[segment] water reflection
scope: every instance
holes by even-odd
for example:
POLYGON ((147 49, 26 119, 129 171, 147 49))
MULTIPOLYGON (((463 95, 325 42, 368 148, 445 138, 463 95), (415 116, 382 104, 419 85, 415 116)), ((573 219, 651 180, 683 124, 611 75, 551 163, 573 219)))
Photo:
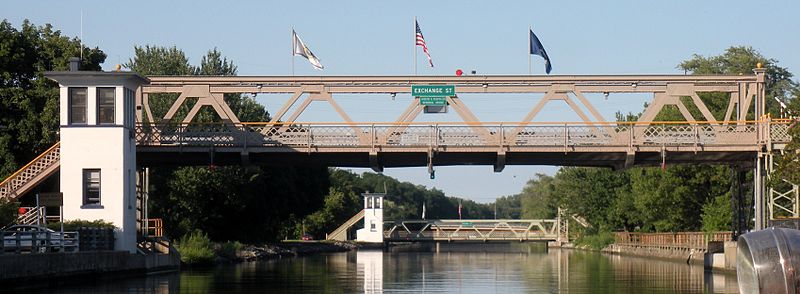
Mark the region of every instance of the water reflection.
POLYGON ((223 266, 207 269, 194 269, 176 273, 134 278, 81 281, 40 291, 51 293, 108 293, 112 292, 143 293, 404 293, 442 293, 446 292, 475 293, 731 293, 737 293, 736 275, 705 272, 701 265, 689 265, 679 262, 599 254, 594 252, 550 250, 534 246, 514 252, 452 252, 461 250, 443 250, 439 252, 396 252, 364 251, 312 256, 223 266))
MULTIPOLYGON (((357 263, 359 276, 363 279, 363 287, 364 293, 383 293, 383 251, 358 251, 356 254, 356 261, 357 263)), ((423 272, 423 281, 424 279, 424 270, 423 272)))

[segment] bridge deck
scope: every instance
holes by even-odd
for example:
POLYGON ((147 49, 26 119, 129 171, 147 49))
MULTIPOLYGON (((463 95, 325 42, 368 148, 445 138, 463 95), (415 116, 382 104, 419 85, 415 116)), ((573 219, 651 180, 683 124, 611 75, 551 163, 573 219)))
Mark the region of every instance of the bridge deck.
POLYGON ((374 124, 350 123, 294 123, 290 125, 277 123, 139 125, 135 131, 140 162, 147 165, 170 164, 209 164, 209 150, 214 152, 214 164, 238 164, 244 159, 261 164, 323 164, 337 166, 366 167, 378 164, 383 167, 423 166, 431 162, 436 165, 481 164, 496 164, 499 156, 507 164, 536 164, 596 166, 655 165, 665 161, 672 163, 748 162, 768 145, 785 144, 790 140, 787 121, 767 122, 690 123, 682 122, 636 123, 562 123, 558 124, 522 123, 442 123, 430 124, 396 123, 374 124), (179 158, 173 156, 177 151, 184 155, 179 158))

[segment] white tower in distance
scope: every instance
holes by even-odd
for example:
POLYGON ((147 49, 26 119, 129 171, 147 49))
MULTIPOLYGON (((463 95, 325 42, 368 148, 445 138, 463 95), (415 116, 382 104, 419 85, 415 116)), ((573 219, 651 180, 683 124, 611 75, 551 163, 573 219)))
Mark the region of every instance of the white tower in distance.
POLYGON ((364 193, 364 211, 365 209, 364 218, 364 228, 357 230, 357 236, 356 240, 359 242, 378 243, 382 243, 384 238, 383 231, 383 199, 386 195, 382 193, 364 193))
POLYGON ((123 72, 78 71, 78 58, 70 59, 70 71, 45 73, 47 77, 58 82, 60 87, 60 183, 64 208, 63 213, 65 220, 104 220, 115 225, 115 250, 136 252, 136 186, 135 93, 148 80, 135 73, 123 72))

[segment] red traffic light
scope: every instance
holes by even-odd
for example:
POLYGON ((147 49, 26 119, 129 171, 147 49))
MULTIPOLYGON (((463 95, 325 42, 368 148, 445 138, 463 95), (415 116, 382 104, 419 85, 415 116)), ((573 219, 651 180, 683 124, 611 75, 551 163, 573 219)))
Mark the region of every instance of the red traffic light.
POLYGON ((457 77, 458 76, 462 76, 463 75, 463 71, 461 69, 457 69, 455 73, 457 77))

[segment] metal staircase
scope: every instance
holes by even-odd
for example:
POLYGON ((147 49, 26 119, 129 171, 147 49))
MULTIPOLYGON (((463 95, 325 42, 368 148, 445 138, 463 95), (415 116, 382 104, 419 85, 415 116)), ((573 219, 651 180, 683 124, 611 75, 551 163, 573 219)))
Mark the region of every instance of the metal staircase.
POLYGON ((362 210, 352 217, 345 222, 335 230, 331 233, 326 235, 326 240, 330 240, 347 241, 347 233, 350 228, 362 219, 364 218, 365 210, 362 210))
POLYGON ((33 160, 0 183, 0 199, 14 200, 36 186, 60 169, 60 143, 56 143, 51 147, 33 160))

